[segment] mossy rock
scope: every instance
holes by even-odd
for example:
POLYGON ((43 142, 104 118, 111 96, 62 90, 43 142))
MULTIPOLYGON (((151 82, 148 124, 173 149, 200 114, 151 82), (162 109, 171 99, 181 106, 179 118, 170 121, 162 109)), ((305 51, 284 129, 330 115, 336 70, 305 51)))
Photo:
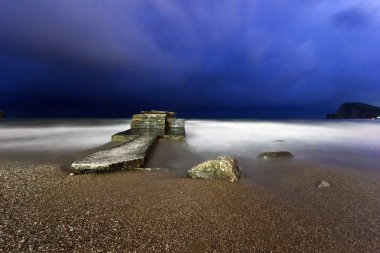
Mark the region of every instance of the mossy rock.
POLYGON ((292 159, 295 157, 292 154, 292 153, 285 151, 279 151, 277 152, 267 152, 263 153, 258 156, 258 159, 265 160, 270 160, 287 159, 292 159))
POLYGON ((242 174, 241 169, 238 164, 237 160, 231 157, 225 156, 220 156, 216 159, 206 161, 190 169, 187 173, 190 178, 209 179, 216 179, 227 180, 233 182, 237 182, 241 178, 242 174))

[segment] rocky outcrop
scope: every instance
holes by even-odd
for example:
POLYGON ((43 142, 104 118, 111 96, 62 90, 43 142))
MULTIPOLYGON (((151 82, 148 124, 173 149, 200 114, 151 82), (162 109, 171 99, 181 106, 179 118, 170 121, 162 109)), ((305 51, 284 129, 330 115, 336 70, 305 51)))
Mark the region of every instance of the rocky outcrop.
POLYGON ((209 179, 218 179, 227 180, 232 182, 236 182, 241 178, 242 174, 241 169, 238 164, 237 160, 231 157, 225 156, 220 156, 216 159, 206 161, 190 169, 187 173, 190 178, 209 179))
POLYGON ((266 152, 259 155, 258 158, 262 160, 266 160, 283 159, 293 159, 294 157, 290 152, 284 151, 279 151, 277 152, 266 152))
POLYGON ((336 114, 329 114, 327 115, 327 119, 362 119, 375 118, 380 117, 380 107, 377 107, 372 105, 361 103, 356 102, 352 103, 345 103, 340 106, 336 114))
POLYGON ((5 115, 4 111, 1 111, 0 109, 0 118, 6 117, 5 116, 5 115))

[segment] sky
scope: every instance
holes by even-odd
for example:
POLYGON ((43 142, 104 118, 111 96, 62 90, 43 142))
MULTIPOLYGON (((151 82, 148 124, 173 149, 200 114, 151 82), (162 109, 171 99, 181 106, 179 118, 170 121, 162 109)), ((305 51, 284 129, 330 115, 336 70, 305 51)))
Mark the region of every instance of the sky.
POLYGON ((326 113, 334 113, 341 103, 354 101, 380 105, 380 2, 371 0, 176 0, 0 0, 0 107, 7 115, 17 117, 128 117, 141 110, 154 109, 176 111, 184 117, 237 118, 323 118, 326 113))

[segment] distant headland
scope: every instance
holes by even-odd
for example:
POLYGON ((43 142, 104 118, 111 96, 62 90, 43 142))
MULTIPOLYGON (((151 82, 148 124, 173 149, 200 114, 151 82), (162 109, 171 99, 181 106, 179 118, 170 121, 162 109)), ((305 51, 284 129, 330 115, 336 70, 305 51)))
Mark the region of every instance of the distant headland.
POLYGON ((373 119, 380 118, 380 107, 378 107, 371 105, 363 103, 355 102, 351 102, 353 103, 343 103, 339 108, 336 114, 327 114, 327 119, 373 119))
POLYGON ((5 112, 1 110, 0 111, 0 118, 6 117, 5 116, 5 112))

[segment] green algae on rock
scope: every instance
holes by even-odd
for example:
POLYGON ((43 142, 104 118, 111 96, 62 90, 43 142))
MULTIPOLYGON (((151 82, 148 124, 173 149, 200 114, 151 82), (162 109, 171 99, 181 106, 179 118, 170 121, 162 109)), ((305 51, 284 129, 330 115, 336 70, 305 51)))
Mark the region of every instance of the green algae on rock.
POLYGON ((294 157, 290 152, 284 151, 279 151, 277 152, 267 152, 263 153, 258 156, 258 159, 265 160, 283 159, 293 159, 294 157))
POLYGON ((237 160, 231 157, 227 156, 220 156, 216 158, 218 159, 210 160, 206 161, 190 169, 187 173, 190 178, 211 179, 218 179, 227 180, 233 182, 237 182, 241 178, 242 174, 241 169, 238 164, 237 160))

